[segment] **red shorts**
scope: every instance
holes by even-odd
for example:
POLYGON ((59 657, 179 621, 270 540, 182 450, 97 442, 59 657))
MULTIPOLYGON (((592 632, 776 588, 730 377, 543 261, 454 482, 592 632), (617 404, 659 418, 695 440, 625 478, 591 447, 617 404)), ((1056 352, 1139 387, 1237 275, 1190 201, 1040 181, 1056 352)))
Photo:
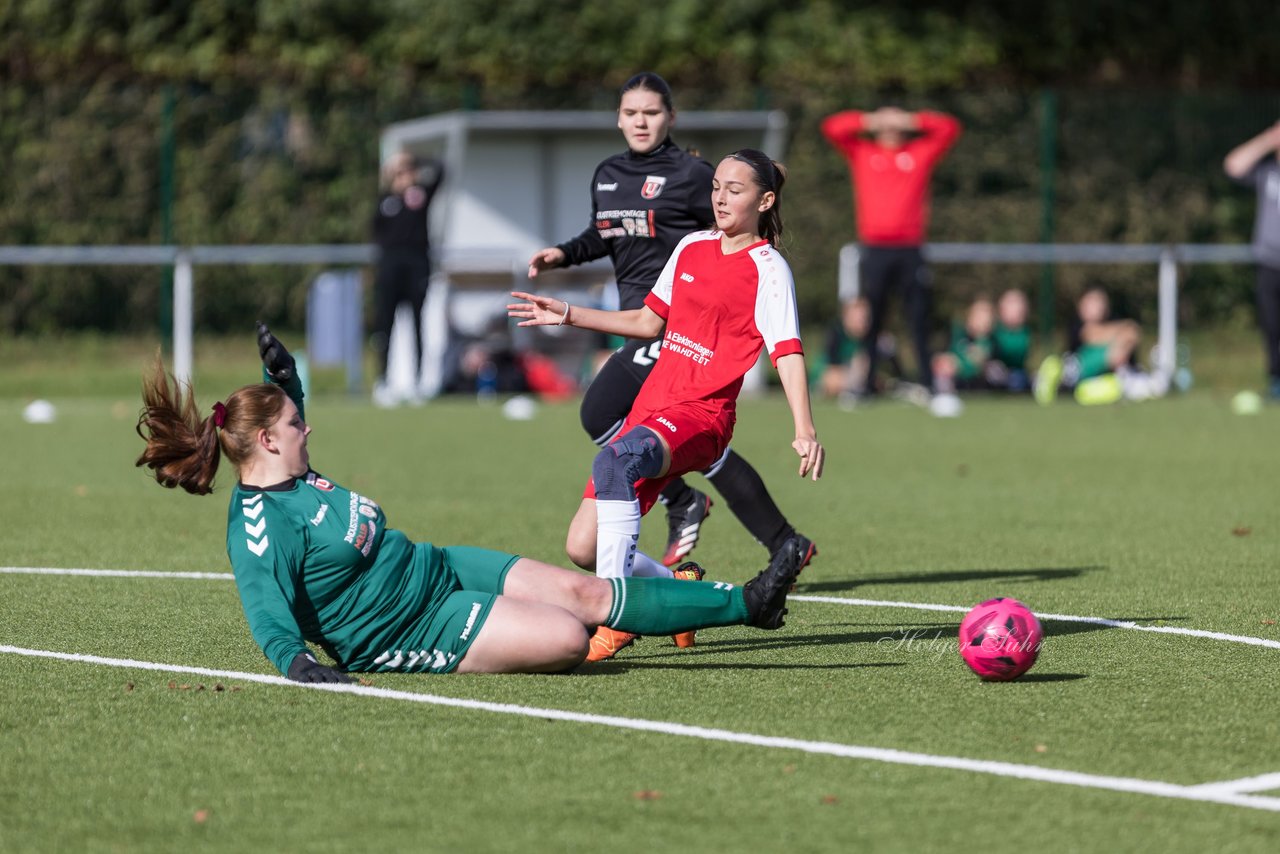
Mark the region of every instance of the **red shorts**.
MULTIPOLYGON (((658 478, 641 478, 635 485, 642 515, 647 513, 657 501, 659 495, 669 482, 689 472, 701 471, 710 467, 723 455, 731 440, 735 417, 731 410, 709 413, 705 408, 690 404, 677 404, 658 413, 646 414, 631 412, 615 436, 614 442, 639 425, 648 428, 662 439, 670 450, 671 462, 666 474, 658 478)), ((584 498, 595 498, 594 483, 589 479, 583 493, 584 498)))

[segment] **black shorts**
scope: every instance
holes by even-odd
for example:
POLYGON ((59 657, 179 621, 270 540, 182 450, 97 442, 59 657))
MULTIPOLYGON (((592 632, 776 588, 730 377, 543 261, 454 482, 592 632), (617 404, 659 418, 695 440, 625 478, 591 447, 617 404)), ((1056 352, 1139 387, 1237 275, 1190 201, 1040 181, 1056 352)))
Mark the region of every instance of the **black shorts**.
POLYGON ((594 442, 602 446, 612 439, 629 413, 644 381, 652 369, 661 350, 661 338, 629 341, 610 356, 585 392, 580 409, 580 416, 583 427, 594 442))

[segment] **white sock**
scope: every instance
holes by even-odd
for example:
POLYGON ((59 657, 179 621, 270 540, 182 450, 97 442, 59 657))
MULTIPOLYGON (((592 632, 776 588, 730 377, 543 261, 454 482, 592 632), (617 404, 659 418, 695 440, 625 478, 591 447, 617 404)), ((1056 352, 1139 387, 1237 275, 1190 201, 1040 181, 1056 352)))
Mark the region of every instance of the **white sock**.
POLYGON ((1150 377, 1145 373, 1123 365, 1116 368, 1116 374, 1121 383, 1121 388, 1126 399, 1137 401, 1146 400, 1154 396, 1150 377))
POLYGON ((638 500, 626 501, 596 500, 597 518, 596 575, 605 578, 624 578, 630 576, 637 549, 641 516, 638 500))
POLYGON ((672 570, 646 554, 637 550, 634 554, 634 560, 631 572, 632 577, 674 578, 672 570))

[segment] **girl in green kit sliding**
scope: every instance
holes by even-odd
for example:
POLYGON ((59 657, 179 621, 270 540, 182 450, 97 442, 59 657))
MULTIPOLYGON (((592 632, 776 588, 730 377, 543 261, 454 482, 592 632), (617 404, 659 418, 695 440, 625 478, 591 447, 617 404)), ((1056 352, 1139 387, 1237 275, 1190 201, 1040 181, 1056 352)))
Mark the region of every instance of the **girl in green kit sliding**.
POLYGON ((145 381, 137 431, 147 444, 136 465, 150 467, 160 485, 209 494, 222 454, 237 472, 228 509, 227 549, 251 635, 270 661, 291 679, 307 682, 349 682, 344 672, 553 672, 573 668, 585 659, 591 634, 600 625, 636 633, 661 635, 705 627, 744 624, 772 630, 781 627, 786 597, 798 570, 797 556, 788 549, 746 586, 645 578, 605 579, 488 549, 415 543, 391 527, 378 503, 324 478, 310 467, 301 387, 290 355, 264 325, 259 324, 259 345, 268 382, 240 388, 201 419, 191 389, 182 389, 158 362, 145 381), (335 661, 335 668, 317 662, 307 643, 317 644, 335 661))

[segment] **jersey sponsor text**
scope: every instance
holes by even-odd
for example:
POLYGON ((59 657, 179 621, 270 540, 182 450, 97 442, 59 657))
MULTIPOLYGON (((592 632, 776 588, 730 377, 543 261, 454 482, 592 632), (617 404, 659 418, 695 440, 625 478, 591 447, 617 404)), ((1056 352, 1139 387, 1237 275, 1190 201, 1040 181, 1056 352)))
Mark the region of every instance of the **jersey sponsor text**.
POLYGON ((679 355, 686 356, 698 364, 709 364, 711 359, 714 355, 714 351, 695 341, 668 329, 662 347, 679 355))
POLYGON ((652 238, 656 236, 653 210, 629 210, 627 211, 601 211, 596 213, 596 226, 599 236, 605 240, 624 237, 633 237, 652 238))

